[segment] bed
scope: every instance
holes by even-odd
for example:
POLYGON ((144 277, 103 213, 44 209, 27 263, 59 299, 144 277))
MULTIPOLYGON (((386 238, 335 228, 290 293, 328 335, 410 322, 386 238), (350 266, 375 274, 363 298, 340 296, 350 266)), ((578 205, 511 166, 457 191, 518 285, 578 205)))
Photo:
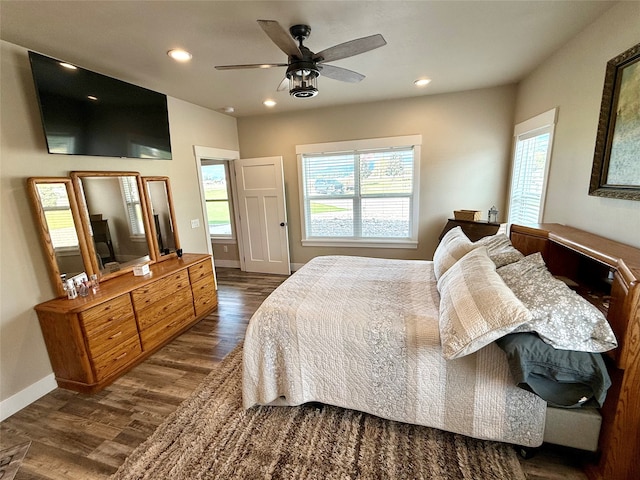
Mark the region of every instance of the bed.
MULTIPOLYGON (((495 341, 515 332, 524 325, 535 325, 533 319, 516 306, 502 288, 514 292, 496 272, 526 257, 509 245, 510 250, 496 249, 489 256, 490 246, 474 244, 467 240, 464 252, 436 252, 433 262, 334 256, 316 257, 285 281, 257 310, 248 327, 244 347, 243 401, 246 409, 258 404, 289 405, 319 402, 362 411, 393 420, 423 425, 474 437, 528 446, 539 446, 553 428, 545 424, 549 402, 514 382, 508 357, 495 341), (460 341, 460 330, 464 330, 467 320, 457 317, 469 301, 469 283, 500 286, 498 291, 480 289, 475 294, 472 310, 499 311, 502 316, 500 321, 471 325, 471 338, 460 341), (471 270, 470 257, 493 274, 471 270)), ((586 333, 589 338, 598 330, 598 354, 616 347, 615 336, 606 321, 586 333)), ((558 425, 584 424, 583 419, 571 420, 580 410, 571 408, 568 415, 551 416, 558 425)), ((550 332, 535 327, 536 336, 543 337, 550 332)))

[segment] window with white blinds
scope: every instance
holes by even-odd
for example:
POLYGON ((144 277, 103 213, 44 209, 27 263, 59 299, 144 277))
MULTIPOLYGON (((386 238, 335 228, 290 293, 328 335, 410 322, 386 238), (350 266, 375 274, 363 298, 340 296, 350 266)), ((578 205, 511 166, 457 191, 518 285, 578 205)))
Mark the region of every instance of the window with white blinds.
MULTIPOLYGON (((417 245, 419 144, 402 144, 398 137, 388 140, 389 146, 380 146, 380 138, 368 144, 366 140, 309 146, 301 146, 302 151, 327 148, 336 150, 319 152, 307 151, 299 154, 299 162, 303 219, 302 245, 365 246, 395 246, 405 248, 417 245), (346 151, 345 146, 353 147, 346 151)), ((417 136, 409 138, 415 142, 417 136)))
POLYGON ((138 184, 135 177, 131 176, 120 177, 122 191, 125 204, 125 209, 127 213, 128 223, 131 237, 135 237, 146 238, 145 233, 138 184))
POLYGON ((72 214, 67 191, 64 183, 42 183, 37 185, 38 192, 44 215, 46 219, 52 246, 57 250, 55 251, 67 249, 75 250, 79 247, 79 243, 72 214))
POLYGON ((553 135, 557 109, 553 109, 515 126, 514 134, 515 140, 510 193, 508 223, 532 224, 541 222, 542 218, 546 191, 553 135))

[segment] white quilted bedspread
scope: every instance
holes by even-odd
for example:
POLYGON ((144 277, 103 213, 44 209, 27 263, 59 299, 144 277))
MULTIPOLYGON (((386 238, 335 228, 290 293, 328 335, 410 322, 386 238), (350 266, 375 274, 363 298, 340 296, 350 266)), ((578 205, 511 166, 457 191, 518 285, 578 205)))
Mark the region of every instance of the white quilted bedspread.
POLYGON ((439 296, 431 262, 335 256, 316 257, 288 279, 268 297, 250 320, 244 345, 243 401, 246 409, 257 404, 294 405, 315 401, 366 412, 388 419, 432 427, 477 438, 495 440, 528 446, 536 446, 542 444, 546 404, 538 397, 515 386, 508 370, 506 355, 493 343, 472 355, 449 361, 442 358, 438 324, 439 296))

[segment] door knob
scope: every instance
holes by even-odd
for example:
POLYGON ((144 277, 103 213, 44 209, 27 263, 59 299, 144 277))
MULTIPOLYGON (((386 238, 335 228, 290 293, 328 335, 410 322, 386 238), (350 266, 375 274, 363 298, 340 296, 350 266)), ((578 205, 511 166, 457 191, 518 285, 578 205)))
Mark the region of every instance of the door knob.
POLYGON ((280 225, 282 227, 283 227, 287 224, 285 222, 281 222, 280 225))

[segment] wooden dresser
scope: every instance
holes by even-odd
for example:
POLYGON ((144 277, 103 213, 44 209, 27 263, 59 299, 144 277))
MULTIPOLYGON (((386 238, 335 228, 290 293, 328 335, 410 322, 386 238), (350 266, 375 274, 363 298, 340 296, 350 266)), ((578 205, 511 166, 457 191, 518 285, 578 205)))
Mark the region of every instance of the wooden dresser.
POLYGON ((510 234, 513 245, 525 254, 541 252, 551 272, 555 275, 567 277, 577 283, 576 290, 605 314, 618 340, 618 347, 607 354, 609 371, 612 381, 605 404, 601 410, 602 426, 599 442, 599 461, 589 466, 586 473, 591 479, 606 480, 628 480, 640 478, 640 250, 584 231, 558 224, 541 224, 533 226, 512 225, 510 234))
POLYGON ((150 274, 143 276, 123 275, 102 283, 97 293, 75 299, 59 298, 37 305, 36 310, 57 382, 60 387, 87 393, 92 393, 100 390, 164 345, 216 308, 217 300, 211 256, 197 254, 184 254, 182 258, 175 258, 151 265, 150 274))

